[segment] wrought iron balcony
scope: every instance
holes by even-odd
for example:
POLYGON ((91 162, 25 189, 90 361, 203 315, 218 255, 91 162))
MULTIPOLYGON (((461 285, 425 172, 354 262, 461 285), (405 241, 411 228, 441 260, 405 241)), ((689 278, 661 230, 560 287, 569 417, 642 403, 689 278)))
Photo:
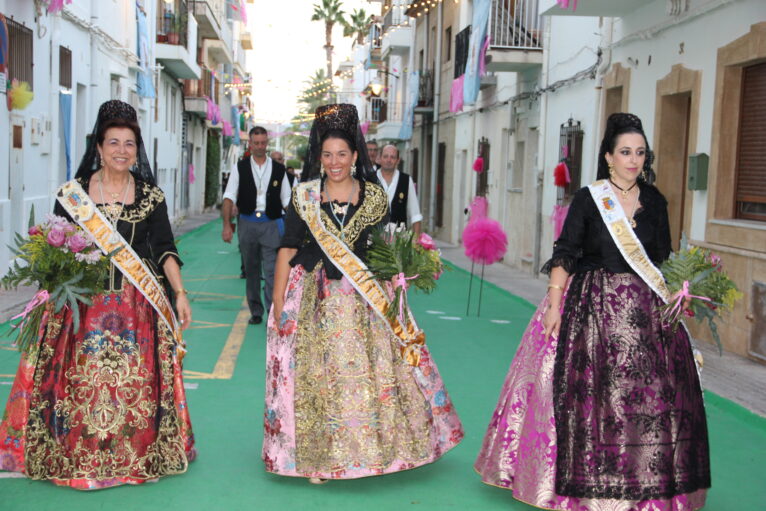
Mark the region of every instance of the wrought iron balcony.
POLYGON ((542 65, 542 18, 539 13, 539 0, 492 0, 489 24, 489 45, 486 57, 487 71, 511 72, 522 71, 529 68, 542 65))
POLYGON ((171 2, 159 2, 161 7, 158 11, 157 30, 156 60, 164 66, 167 72, 180 79, 194 79, 199 78, 201 70, 195 59, 196 53, 197 31, 197 23, 193 16, 189 16, 186 2, 182 0, 175 0, 171 2))

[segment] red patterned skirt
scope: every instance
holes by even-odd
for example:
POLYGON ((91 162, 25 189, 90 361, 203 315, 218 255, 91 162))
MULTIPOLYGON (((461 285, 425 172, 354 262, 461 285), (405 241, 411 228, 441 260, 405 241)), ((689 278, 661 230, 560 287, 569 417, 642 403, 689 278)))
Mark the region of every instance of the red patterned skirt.
POLYGON ((44 313, 38 348, 22 357, 0 427, 0 470, 21 472, 31 479, 48 480, 78 489, 95 489, 124 484, 138 484, 166 475, 184 473, 195 454, 194 442, 182 379, 182 370, 174 338, 151 305, 131 284, 124 283, 122 292, 94 296, 92 307, 80 306, 81 329, 75 334, 70 309, 64 309, 60 314, 44 313))

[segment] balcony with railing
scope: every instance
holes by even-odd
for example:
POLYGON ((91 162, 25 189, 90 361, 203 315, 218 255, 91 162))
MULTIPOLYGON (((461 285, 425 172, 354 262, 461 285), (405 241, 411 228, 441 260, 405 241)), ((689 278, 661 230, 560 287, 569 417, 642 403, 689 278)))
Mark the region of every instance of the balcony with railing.
MULTIPOLYGON (((539 0, 540 8, 540 14, 544 16, 575 16, 598 17, 622 17, 633 12, 642 7, 654 2, 654 0, 591 0, 580 2, 569 2, 569 5, 563 5, 557 0, 539 0)), ((685 0, 668 0, 669 6, 678 5, 681 10, 688 9, 688 2, 685 0)), ((673 11, 669 8, 669 13, 673 11)))
POLYGON ((194 17, 190 16, 185 0, 175 0, 168 2, 161 0, 157 0, 158 4, 156 59, 165 69, 169 73, 180 79, 195 79, 200 77, 200 68, 196 61, 197 23, 194 17))
POLYGON ((384 98, 372 97, 367 104, 367 119, 373 123, 382 123, 386 121, 387 115, 387 103, 384 98))
POLYGON ((202 38, 209 39, 221 39, 221 26, 225 21, 225 0, 192 0, 190 3, 190 9, 199 25, 199 34, 202 38))
POLYGON ((387 5, 388 9, 383 16, 381 50, 381 55, 384 60, 390 54, 399 55, 403 55, 407 53, 412 43, 413 28, 409 22, 409 18, 405 14, 408 5, 406 0, 393 0, 387 5))
POLYGON ((486 67, 487 71, 508 72, 518 72, 542 65, 542 38, 543 32, 542 18, 539 13, 539 0, 492 0, 489 23, 489 45, 486 55, 486 67))
POLYGON ((387 101, 383 99, 384 103, 382 107, 382 115, 379 115, 379 124, 377 130, 377 139, 382 140, 399 140, 404 114, 404 103, 387 101))
POLYGON ((369 46, 369 52, 365 60, 366 68, 377 68, 382 61, 381 58, 382 36, 382 26, 377 23, 373 23, 370 27, 369 33, 367 37, 367 43, 369 46))
POLYGON ((210 70, 203 68, 201 72, 201 78, 193 80, 184 80, 184 105, 186 111, 203 119, 207 117, 207 98, 211 98, 216 103, 221 92, 221 85, 210 70))

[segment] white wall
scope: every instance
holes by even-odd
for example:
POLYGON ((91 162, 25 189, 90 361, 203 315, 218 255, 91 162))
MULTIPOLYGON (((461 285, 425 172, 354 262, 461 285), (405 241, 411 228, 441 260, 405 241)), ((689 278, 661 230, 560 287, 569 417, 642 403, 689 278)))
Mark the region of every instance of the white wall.
MULTIPOLYGON (((650 4, 614 22, 611 62, 631 69, 628 110, 640 117, 650 143, 653 139, 657 81, 666 76, 675 63, 702 72, 701 93, 696 151, 710 154, 715 88, 717 49, 748 33, 751 24, 766 20, 766 4, 761 0, 728 1, 690 0, 689 10, 677 17, 667 16, 665 0, 656 0, 650 4)), ((544 120, 545 153, 541 158, 545 175, 543 214, 549 215, 555 202, 555 191, 552 181, 552 170, 558 160, 559 125, 570 117, 581 122, 584 131, 583 186, 595 179, 597 150, 600 143, 599 120, 595 114, 599 99, 594 80, 585 80, 545 95, 547 114, 544 120)), ((594 52, 599 43, 599 18, 553 16, 548 18, 553 36, 547 42, 548 84, 567 77, 591 64, 594 60, 594 52)), ((691 238, 703 239, 707 204, 707 191, 694 192, 691 238)), ((552 244, 552 228, 545 224, 542 246, 543 260, 550 255, 552 244)))

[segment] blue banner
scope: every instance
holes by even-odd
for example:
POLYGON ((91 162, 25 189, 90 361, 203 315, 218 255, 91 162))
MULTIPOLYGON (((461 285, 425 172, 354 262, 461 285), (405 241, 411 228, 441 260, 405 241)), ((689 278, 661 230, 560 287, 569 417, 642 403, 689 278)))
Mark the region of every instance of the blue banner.
POLYGON ((67 92, 60 92, 59 97, 60 109, 66 160, 66 180, 68 181, 72 179, 71 165, 71 116, 72 94, 67 92))
POLYGON ((238 146, 241 142, 240 133, 241 124, 240 126, 240 116, 238 108, 239 107, 233 106, 231 108, 231 114, 233 130, 233 143, 238 146))
POLYGON ((486 37, 488 25, 491 4, 491 0, 473 0, 473 13, 472 26, 469 44, 469 48, 463 87, 464 97, 463 96, 464 104, 471 104, 475 103, 479 93, 481 76, 480 75, 482 48, 486 37))
POLYGON ((399 139, 408 140, 412 137, 414 121, 414 110, 419 101, 419 72, 415 71, 409 73, 408 79, 409 81, 407 88, 408 95, 401 127, 399 135, 399 139))
POLYGON ((150 53, 149 49, 150 45, 146 15, 141 8, 138 1, 136 4, 137 20, 137 37, 139 64, 142 70, 137 73, 137 92, 139 96, 147 98, 155 98, 155 91, 152 79, 152 74, 150 53))

